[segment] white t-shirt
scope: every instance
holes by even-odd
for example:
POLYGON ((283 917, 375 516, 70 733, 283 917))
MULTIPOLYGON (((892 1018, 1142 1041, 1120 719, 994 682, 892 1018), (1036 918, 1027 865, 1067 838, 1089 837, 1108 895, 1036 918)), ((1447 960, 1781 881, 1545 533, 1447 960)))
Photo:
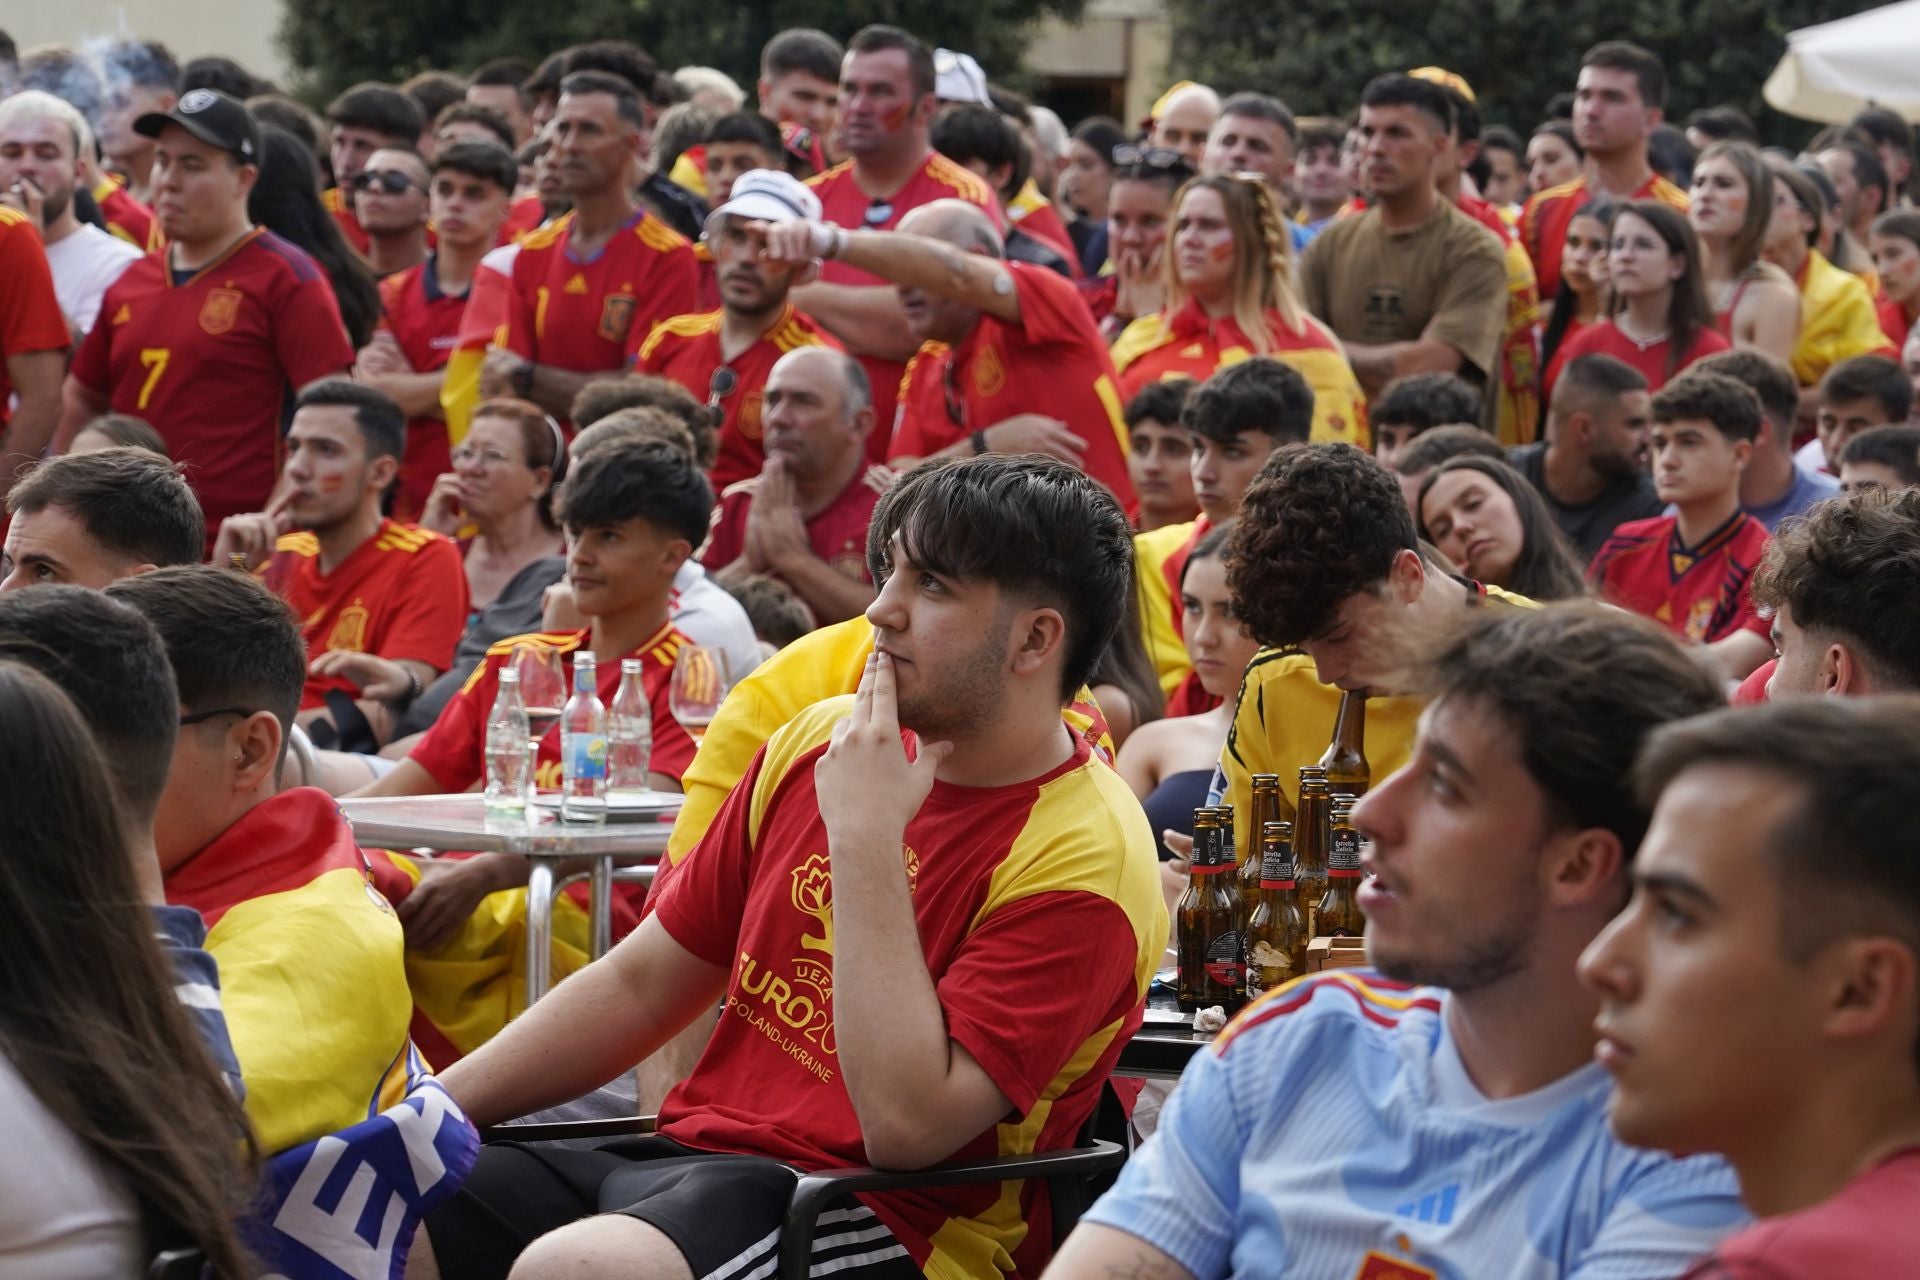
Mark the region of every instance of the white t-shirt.
POLYGON ((51 271, 59 304, 69 323, 85 335, 94 326, 105 290, 115 282, 131 263, 144 255, 137 248, 89 224, 82 224, 77 231, 46 247, 46 255, 51 271))
POLYGON ((697 644, 720 650, 726 656, 729 683, 737 682, 759 664, 762 652, 744 608, 728 592, 713 581, 699 562, 689 558, 676 573, 669 603, 670 618, 674 625, 697 644))
POLYGON ((0 1052, 0 1132, 7 1136, 0 1148, 0 1275, 10 1280, 70 1280, 74 1277, 136 1277, 144 1271, 142 1235, 137 1205, 127 1187, 40 1102, 4 1052, 0 1052))

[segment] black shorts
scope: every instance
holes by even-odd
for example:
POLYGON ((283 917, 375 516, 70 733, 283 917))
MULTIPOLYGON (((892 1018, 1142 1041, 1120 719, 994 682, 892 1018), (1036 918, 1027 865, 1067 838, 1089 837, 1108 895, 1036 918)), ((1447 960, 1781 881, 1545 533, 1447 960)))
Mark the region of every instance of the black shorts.
MULTIPOLYGON (((620 1213, 644 1221, 667 1236, 687 1260, 695 1278, 723 1277, 727 1280, 767 1280, 778 1268, 780 1232, 796 1177, 786 1166, 764 1158, 699 1152, 657 1135, 617 1140, 589 1151, 515 1143, 488 1144, 464 1186, 426 1221, 440 1272, 450 1280, 492 1280, 505 1277, 520 1252, 537 1238, 570 1223, 599 1213, 620 1213)), ((850 1196, 821 1213, 812 1247, 811 1271, 862 1280, 919 1280, 922 1274, 882 1222, 850 1196)))

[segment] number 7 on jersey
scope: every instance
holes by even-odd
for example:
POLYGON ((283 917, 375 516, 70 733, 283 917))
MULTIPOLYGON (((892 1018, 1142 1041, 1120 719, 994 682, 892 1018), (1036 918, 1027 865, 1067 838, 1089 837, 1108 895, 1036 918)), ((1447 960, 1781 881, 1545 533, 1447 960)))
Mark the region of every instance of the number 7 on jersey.
POLYGON ((149 371, 138 397, 137 409, 144 411, 148 406, 151 395, 164 374, 170 359, 170 348, 142 348, 139 354, 139 360, 149 371))

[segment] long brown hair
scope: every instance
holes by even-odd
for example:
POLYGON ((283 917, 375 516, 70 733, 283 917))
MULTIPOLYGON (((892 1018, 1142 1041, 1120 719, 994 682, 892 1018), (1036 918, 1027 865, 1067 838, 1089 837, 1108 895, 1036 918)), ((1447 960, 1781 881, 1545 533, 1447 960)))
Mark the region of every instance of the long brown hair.
POLYGON ((1774 200, 1774 181, 1773 172, 1757 149, 1748 143, 1736 140, 1724 140, 1708 145, 1694 165, 1696 169, 1708 160, 1724 157, 1741 176, 1747 186, 1748 206, 1740 230, 1730 239, 1729 250, 1736 279, 1759 261, 1771 218, 1774 200))
POLYGON ((61 689, 36 671, 9 660, 0 663, 0 873, 0 933, 6 962, 0 965, 0 1048, 38 1100, 124 1182, 139 1204, 145 1250, 195 1245, 218 1277, 246 1277, 254 1268, 235 1228, 256 1192, 257 1151, 248 1122, 174 994, 174 983, 136 886, 129 840, 114 800, 114 788, 87 726, 61 689))
MULTIPOLYGON (((1703 263, 1699 240, 1686 216, 1657 200, 1637 200, 1622 205, 1616 213, 1613 226, 1615 236, 1619 234, 1619 219, 1631 214, 1649 225, 1664 243, 1669 253, 1682 255, 1687 262, 1683 276, 1671 282, 1667 319, 1669 350, 1666 373, 1669 378, 1677 374, 1701 330, 1712 325, 1714 316, 1705 292, 1703 263)), ((1609 315, 1617 315, 1625 309, 1626 300, 1615 292, 1609 315)))
MULTIPOLYGON (((1287 328, 1298 330, 1307 323, 1293 280, 1290 236, 1272 195, 1262 182, 1222 174, 1192 179, 1176 192, 1171 206, 1176 227, 1180 209, 1191 192, 1207 188, 1219 194, 1233 238, 1233 315, 1237 324, 1259 354, 1269 354, 1274 347, 1265 314, 1269 309, 1278 313, 1287 328)), ((1183 307, 1190 295, 1178 277, 1176 256, 1170 243, 1163 253, 1164 285, 1169 315, 1183 307)))

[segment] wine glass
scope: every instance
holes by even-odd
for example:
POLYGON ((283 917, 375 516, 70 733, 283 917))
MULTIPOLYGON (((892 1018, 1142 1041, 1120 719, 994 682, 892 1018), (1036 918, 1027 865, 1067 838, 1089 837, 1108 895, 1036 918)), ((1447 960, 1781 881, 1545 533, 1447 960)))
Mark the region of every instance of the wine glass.
POLYGON ((541 742, 560 716, 566 697, 566 682, 559 652, 548 646, 528 643, 516 645, 509 658, 509 665, 519 672, 523 699, 528 715, 530 760, 529 776, 536 790, 539 749, 541 742))
POLYGON ((689 644, 682 647, 677 656, 672 677, 669 702, 672 714, 697 744, 725 698, 730 686, 726 655, 721 649, 689 644))

